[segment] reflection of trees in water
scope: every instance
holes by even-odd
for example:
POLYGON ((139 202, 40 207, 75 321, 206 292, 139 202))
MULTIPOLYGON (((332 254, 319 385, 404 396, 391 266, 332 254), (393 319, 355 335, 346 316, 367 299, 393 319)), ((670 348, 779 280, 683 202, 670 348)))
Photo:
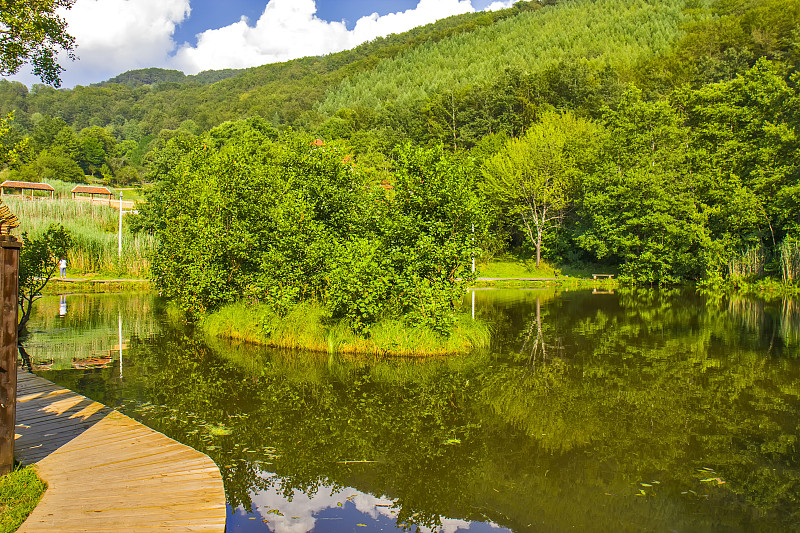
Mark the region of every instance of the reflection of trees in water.
POLYGON ((528 354, 528 361, 532 366, 535 365, 537 357, 541 353, 542 358, 546 359, 547 355, 541 319, 541 303, 539 297, 536 300, 536 307, 535 320, 533 320, 523 336, 524 340, 522 346, 519 351, 520 354, 528 354))
MULTIPOLYGON (((137 418, 207 453, 223 468, 229 503, 249 507, 251 494, 272 484, 286 495, 297 489, 311 495, 322 486, 355 487, 366 493, 385 495, 399 503, 401 524, 435 524, 440 515, 470 520, 489 520, 522 531, 533 523, 554 531, 571 529, 630 531, 670 529, 689 530, 742 529, 752 515, 762 530, 790 530, 796 522, 792 503, 800 497, 800 464, 796 456, 796 414, 800 406, 800 367, 790 358, 766 358, 761 339, 742 336, 735 314, 688 295, 665 295, 652 291, 624 291, 618 296, 571 293, 547 300, 528 295, 488 319, 497 322, 509 317, 519 328, 509 334, 506 351, 424 361, 345 358, 270 351, 216 342, 211 347, 178 331, 135 345, 126 361, 126 383, 138 402, 137 418), (722 486, 700 480, 718 477, 726 481, 722 486), (536 346, 535 369, 530 363, 531 346, 536 346), (278 474, 270 482, 264 471, 278 474), (714 475, 699 472, 712 467, 714 475)), ((81 380, 108 373, 107 385, 91 382, 115 401, 114 374, 104 369, 83 373, 81 380)))
POLYGON ((793 298, 784 298, 781 302, 781 330, 784 338, 789 342, 796 344, 800 344, 800 301, 793 298))
POLYGON ((761 339, 761 343, 768 353, 775 354, 782 354, 785 347, 790 346, 795 347, 800 346, 800 301, 794 298, 783 298, 773 301, 767 301, 737 296, 729 296, 724 299, 724 303, 715 302, 717 306, 724 306, 725 314, 747 331, 755 334, 761 339))
POLYGON ((28 326, 30 332, 24 340, 25 347, 31 355, 35 368, 37 361, 47 361, 55 368, 70 368, 74 363, 95 365, 100 364, 110 364, 114 354, 109 352, 119 345, 118 317, 123 317, 125 337, 153 335, 160 327, 158 307, 162 304, 151 293, 121 295, 117 294, 46 296, 37 301, 33 316, 28 326), (68 303, 69 313, 62 315, 62 298, 68 303))

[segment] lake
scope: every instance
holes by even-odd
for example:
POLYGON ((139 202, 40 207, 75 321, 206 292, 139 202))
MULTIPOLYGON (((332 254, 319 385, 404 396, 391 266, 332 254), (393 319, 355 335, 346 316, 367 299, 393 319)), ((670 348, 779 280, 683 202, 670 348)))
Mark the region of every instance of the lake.
POLYGON ((465 310, 492 324, 493 348, 466 356, 429 359, 394 359, 275 351, 208 338, 185 327, 166 303, 151 294, 54 296, 38 300, 25 346, 35 373, 117 409, 155 429, 208 454, 221 468, 229 506, 228 531, 318 532, 387 531, 557 532, 561 531, 796 532, 800 521, 800 306, 792 300, 768 303, 740 298, 709 298, 678 290, 559 291, 561 290, 477 290, 465 296, 465 310))

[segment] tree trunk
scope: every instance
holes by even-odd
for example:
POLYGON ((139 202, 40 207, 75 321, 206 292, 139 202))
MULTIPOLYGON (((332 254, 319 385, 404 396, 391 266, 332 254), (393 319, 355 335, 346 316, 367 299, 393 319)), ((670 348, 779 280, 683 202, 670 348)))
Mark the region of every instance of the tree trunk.
POLYGON ((536 248, 536 267, 539 267, 540 263, 541 256, 542 236, 542 231, 538 231, 537 235, 536 248))
POLYGON ((21 306, 22 315, 18 324, 17 331, 18 329, 18 335, 22 334, 31 315, 32 309, 33 298, 30 299, 24 298, 21 306))

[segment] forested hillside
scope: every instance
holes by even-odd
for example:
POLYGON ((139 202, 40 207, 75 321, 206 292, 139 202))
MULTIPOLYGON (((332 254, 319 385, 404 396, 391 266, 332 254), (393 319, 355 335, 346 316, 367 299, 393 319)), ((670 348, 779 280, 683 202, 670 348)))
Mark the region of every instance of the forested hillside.
POLYGON ((121 84, 133 88, 145 85, 153 85, 169 83, 181 83, 201 85, 211 84, 241 74, 241 70, 230 69, 204 71, 194 75, 186 75, 182 72, 175 70, 169 70, 158 68, 148 68, 128 71, 103 82, 91 85, 95 87, 107 87, 116 84, 121 84))
POLYGON ((608 65, 629 77, 629 73, 638 62, 666 49, 674 40, 684 22, 705 14, 702 10, 684 10, 684 3, 671 0, 646 1, 642 0, 608 0, 599 2, 564 2, 548 9, 520 15, 437 44, 427 43, 393 59, 383 61, 372 70, 351 77, 328 94, 318 109, 329 115, 343 108, 366 107, 376 109, 415 106, 436 94, 455 91, 474 85, 485 85, 508 70, 537 74, 545 71, 562 61, 583 58, 589 68, 598 69, 608 65))
POLYGON ((146 69, 125 73, 95 86, 62 91, 37 84, 30 92, 21 84, 4 81, 0 82, 0 113, 16 110, 18 124, 25 128, 30 127, 29 117, 36 113, 60 117, 77 130, 93 125, 107 127, 130 121, 136 122, 143 135, 158 134, 162 128, 175 129, 185 120, 193 120, 203 131, 224 121, 256 114, 283 124, 292 124, 302 113, 310 111, 327 90, 352 74, 371 69, 380 59, 393 57, 424 43, 441 41, 455 34, 467 32, 528 10, 538 10, 538 4, 522 3, 518 7, 497 12, 468 14, 453 17, 401 34, 380 38, 350 50, 324 56, 306 58, 244 70, 211 71, 188 77, 179 72, 160 69, 146 69), (227 78, 210 85, 214 77, 227 78))
MULTIPOLYGON (((229 135, 256 152, 258 145, 244 140, 274 127, 276 136, 290 128, 320 139, 342 153, 361 183, 382 183, 390 190, 397 181, 397 146, 442 146, 460 158, 470 159, 478 179, 473 186, 483 204, 482 256, 511 251, 565 264, 597 264, 644 283, 703 279, 705 283, 772 276, 791 282, 800 275, 798 179, 798 108, 800 0, 565 0, 558 2, 521 2, 505 11, 461 15, 325 57, 307 58, 235 72, 211 72, 192 77, 169 71, 133 71, 100 86, 62 90, 0 81, 0 111, 14 111, 13 127, 3 135, 5 145, 28 144, 5 174, 19 179, 101 180, 119 183, 143 181, 161 184, 177 163, 229 135)), ((156 231, 162 226, 158 185, 140 227, 156 231)))

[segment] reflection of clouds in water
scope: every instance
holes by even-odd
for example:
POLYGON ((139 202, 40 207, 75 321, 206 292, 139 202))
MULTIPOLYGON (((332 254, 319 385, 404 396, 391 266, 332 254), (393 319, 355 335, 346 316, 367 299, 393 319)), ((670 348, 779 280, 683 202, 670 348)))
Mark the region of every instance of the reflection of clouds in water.
POLYGON ((287 499, 274 488, 251 495, 254 511, 260 515, 262 519, 267 520, 271 530, 276 533, 304 533, 312 530, 316 522, 314 515, 326 509, 337 508, 339 504, 345 505, 348 498, 358 496, 359 492, 352 489, 346 489, 340 492, 334 493, 330 487, 320 487, 316 494, 310 497, 300 490, 294 490, 291 500, 287 499), (272 510, 278 510, 283 516, 268 512, 272 510))
MULTIPOLYGON (((376 520, 384 518, 396 519, 398 509, 392 507, 394 502, 388 498, 369 495, 349 487, 336 492, 331 487, 322 486, 312 497, 299 490, 294 490, 291 499, 287 498, 274 487, 251 495, 254 512, 267 522, 269 529, 275 533, 304 533, 314 530, 318 520, 326 520, 315 516, 326 510, 344 508, 350 501, 361 514, 376 520)), ((443 533, 454 533, 459 530, 469 530, 472 523, 462 520, 442 518, 442 527, 435 531, 443 533)), ((418 529, 424 533, 433 533, 429 528, 422 527, 418 529)), ((483 524, 492 528, 501 528, 497 524, 490 523, 483 524)))

